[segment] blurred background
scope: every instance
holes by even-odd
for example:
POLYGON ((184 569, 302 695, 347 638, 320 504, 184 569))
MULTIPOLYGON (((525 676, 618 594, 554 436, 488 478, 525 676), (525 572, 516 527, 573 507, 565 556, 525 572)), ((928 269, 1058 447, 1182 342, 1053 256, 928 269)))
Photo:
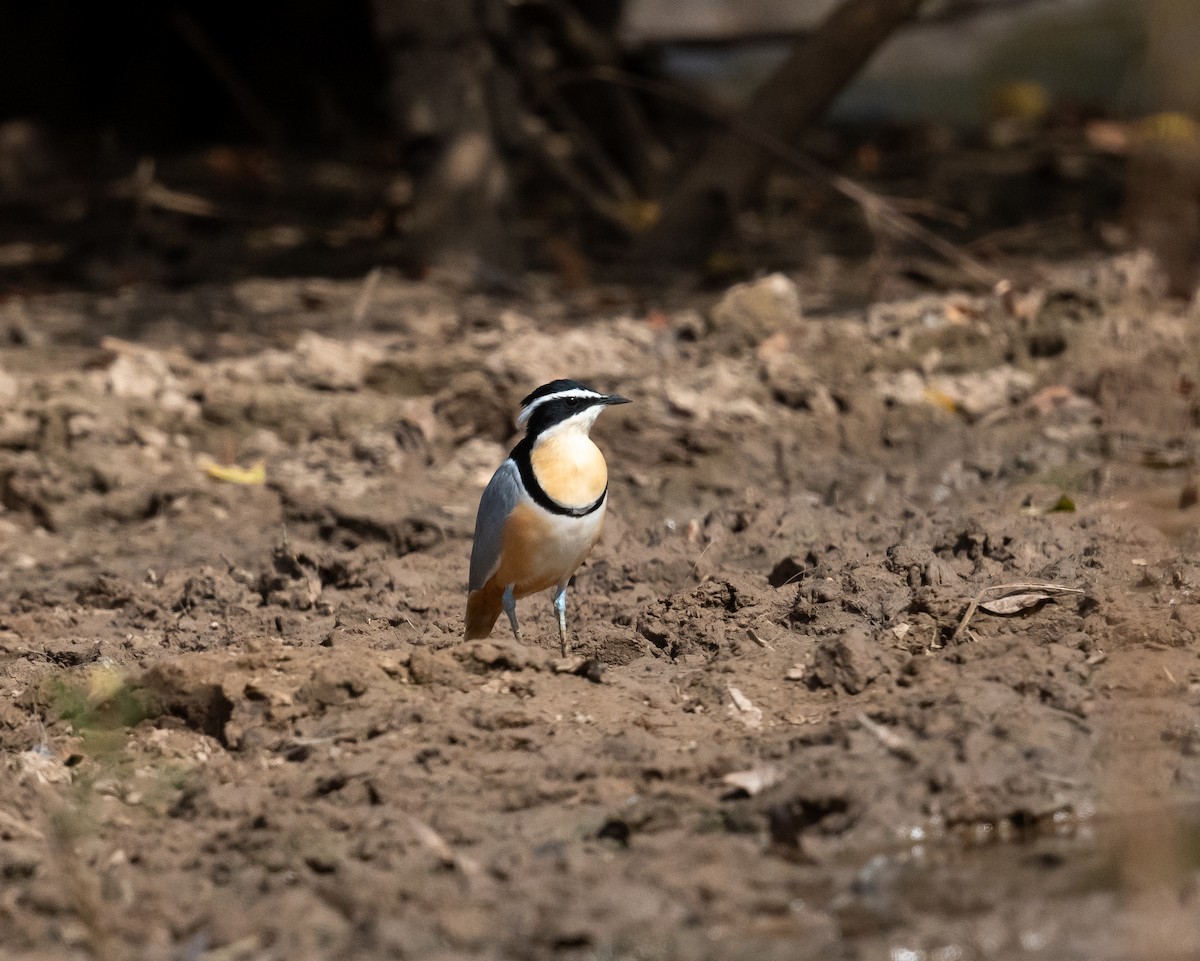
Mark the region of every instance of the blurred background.
POLYGON ((116 3, 85 8, 57 0, 0 7, 0 274, 11 283, 168 281, 268 272, 355 275, 383 263, 417 274, 444 263, 493 277, 530 268, 552 270, 575 288, 612 266, 662 264, 717 278, 810 263, 821 255, 857 257, 930 249, 890 219, 897 212, 983 258, 1145 244, 1158 252, 1174 294, 1190 296, 1200 235, 1200 152, 1194 119, 1200 109, 1200 9, 1189 0, 613 0, 447 0, 437 3, 408 0, 116 3), (837 176, 898 200, 880 219, 837 176))

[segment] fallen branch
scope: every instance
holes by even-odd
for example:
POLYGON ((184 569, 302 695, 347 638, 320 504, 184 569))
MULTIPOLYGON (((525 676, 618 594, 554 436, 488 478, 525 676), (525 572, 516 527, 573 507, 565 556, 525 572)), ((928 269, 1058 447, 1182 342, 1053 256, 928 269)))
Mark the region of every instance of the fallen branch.
POLYGON ((630 86, 693 109, 750 141, 779 160, 827 184, 830 188, 858 205, 871 226, 918 242, 961 269, 981 285, 993 289, 1005 281, 1004 276, 988 267, 961 247, 946 240, 902 212, 895 201, 878 194, 848 177, 830 170, 797 149, 701 97, 675 84, 643 78, 614 69, 599 68, 580 74, 567 74, 560 78, 560 84, 589 78, 630 86))
POLYGON ((266 142, 275 144, 278 140, 278 129, 265 105, 231 61, 220 50, 209 35, 192 15, 180 6, 171 11, 171 22, 178 34, 204 64, 229 97, 250 127, 266 142))
POLYGON ((729 221, 729 211, 742 209, 749 194, 758 187, 771 167, 771 159, 818 119, 879 46, 901 25, 916 15, 922 0, 843 0, 813 32, 797 40, 783 63, 760 85, 732 129, 718 133, 665 200, 659 221, 639 239, 634 256, 676 263, 693 263, 702 259, 729 221), (746 137, 746 130, 754 131, 755 137, 746 137))

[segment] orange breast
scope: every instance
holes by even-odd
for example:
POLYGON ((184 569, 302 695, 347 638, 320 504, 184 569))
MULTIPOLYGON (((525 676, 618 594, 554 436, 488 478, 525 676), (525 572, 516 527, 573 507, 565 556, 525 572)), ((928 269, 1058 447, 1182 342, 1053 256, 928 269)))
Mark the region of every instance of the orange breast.
POLYGON ((591 504, 602 495, 607 485, 607 470, 605 461, 598 447, 584 434, 572 432, 547 438, 535 444, 530 457, 534 473, 543 490, 555 501, 567 507, 581 507, 591 504))

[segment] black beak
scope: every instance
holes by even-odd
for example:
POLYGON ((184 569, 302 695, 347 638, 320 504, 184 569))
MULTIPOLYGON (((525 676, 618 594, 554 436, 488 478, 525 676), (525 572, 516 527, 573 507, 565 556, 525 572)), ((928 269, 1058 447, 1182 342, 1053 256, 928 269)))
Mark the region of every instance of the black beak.
POLYGON ((616 405, 630 403, 631 401, 627 398, 614 394, 604 396, 601 402, 605 405, 616 405))

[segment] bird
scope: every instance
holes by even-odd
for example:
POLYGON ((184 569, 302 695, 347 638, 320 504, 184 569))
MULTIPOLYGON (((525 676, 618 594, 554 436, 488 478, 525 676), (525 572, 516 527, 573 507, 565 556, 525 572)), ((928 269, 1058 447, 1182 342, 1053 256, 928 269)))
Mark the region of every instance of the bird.
POLYGON ((569 580, 599 540, 607 505, 608 475, 604 456, 588 435, 593 424, 606 407, 630 402, 626 397, 598 392, 575 380, 558 379, 537 388, 522 400, 516 423, 526 432, 496 471, 482 494, 477 514, 471 558, 464 636, 467 641, 489 637, 502 610, 506 613, 516 640, 521 641, 516 612, 516 600, 554 587, 553 599, 563 656, 567 656, 566 592, 569 580))

